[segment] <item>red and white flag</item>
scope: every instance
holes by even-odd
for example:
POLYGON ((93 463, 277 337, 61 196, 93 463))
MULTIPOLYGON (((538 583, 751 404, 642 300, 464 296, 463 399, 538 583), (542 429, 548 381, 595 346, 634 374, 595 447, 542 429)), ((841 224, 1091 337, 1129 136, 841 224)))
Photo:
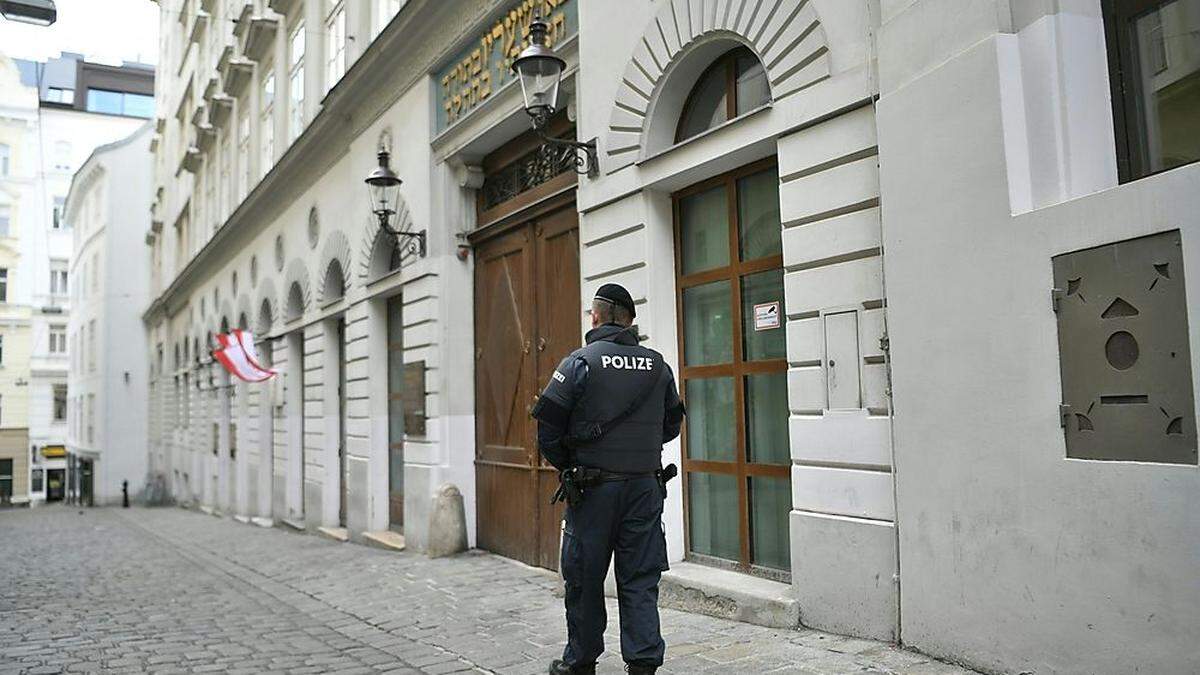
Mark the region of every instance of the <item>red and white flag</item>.
POLYGON ((276 371, 264 367, 259 364, 252 333, 236 329, 229 333, 217 335, 219 346, 212 354, 230 374, 246 382, 262 382, 276 375, 276 371))

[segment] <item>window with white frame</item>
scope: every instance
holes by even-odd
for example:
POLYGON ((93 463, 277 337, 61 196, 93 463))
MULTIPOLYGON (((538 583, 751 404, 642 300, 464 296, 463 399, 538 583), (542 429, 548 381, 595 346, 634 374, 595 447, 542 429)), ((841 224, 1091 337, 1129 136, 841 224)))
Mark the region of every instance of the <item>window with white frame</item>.
POLYGON ((250 116, 248 106, 240 105, 242 109, 238 125, 238 156, 239 160, 237 194, 237 203, 243 201, 249 192, 250 180, 250 168, 249 164, 250 152, 250 116))
POLYGON ((53 229, 66 229, 64 214, 65 202, 65 197, 54 197, 52 211, 52 225, 53 229))
POLYGON ((4 335, 0 333, 0 365, 3 365, 4 361, 4 335))
POLYGON ((52 354, 65 354, 67 351, 67 345, 66 330, 64 326, 60 325, 56 325, 50 327, 49 338, 49 352, 52 354))
POLYGON ((94 319, 89 321, 87 328, 87 345, 88 371, 95 371, 96 367, 96 322, 94 319))
POLYGON ((305 70, 305 24, 301 20, 292 33, 290 40, 289 75, 289 143, 295 140, 300 134, 304 128, 305 70))
POLYGON ((12 207, 8 204, 0 204, 0 237, 6 237, 10 236, 10 232, 12 213, 12 207))
POLYGON ((345 72, 346 30, 346 21, 344 0, 329 0, 330 9, 326 19, 326 72, 325 91, 331 90, 345 72))
POLYGON ((54 167, 59 170, 69 171, 71 169, 70 162, 72 147, 71 143, 66 141, 57 141, 55 144, 55 152, 54 167))
POLYGON ((259 178, 265 176, 274 165, 274 125, 273 108, 275 89, 275 75, 271 65, 266 65, 266 71, 261 81, 260 98, 261 109, 260 120, 260 157, 259 178))
POLYGON ((0 143, 0 176, 8 176, 11 170, 11 149, 9 145, 0 143))
POLYGON ((405 0, 376 0, 375 7, 375 18, 373 30, 373 37, 378 36, 399 11, 405 3, 405 0))
POLYGON ((58 383, 53 385, 53 420, 56 422, 62 422, 66 421, 67 415, 67 385, 58 383))
POLYGON ((0 303, 7 302, 8 282, 8 268, 0 268, 0 303))
POLYGON ((74 103, 74 89, 54 87, 48 87, 47 96, 47 101, 50 102, 60 103, 69 105, 74 103))
POLYGON ((219 198, 221 202, 220 211, 222 219, 226 219, 232 211, 232 194, 233 174, 231 168, 233 153, 233 147, 230 133, 226 131, 220 162, 221 164, 219 193, 219 198))
POLYGON ((90 444, 94 443, 94 430, 95 408, 95 394, 89 393, 87 396, 87 442, 90 444))
POLYGON ((65 296, 69 294, 68 283, 68 271, 63 264, 51 269, 50 274, 50 291, 52 295, 59 296, 65 296))

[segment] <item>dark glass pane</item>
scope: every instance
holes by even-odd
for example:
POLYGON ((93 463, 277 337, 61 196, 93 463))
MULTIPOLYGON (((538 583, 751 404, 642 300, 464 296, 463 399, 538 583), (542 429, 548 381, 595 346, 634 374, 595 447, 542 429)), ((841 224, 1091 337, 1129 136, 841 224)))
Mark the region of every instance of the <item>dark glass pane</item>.
POLYGON ((402 345, 402 317, 401 300, 399 296, 388 300, 386 308, 387 314, 387 340, 388 392, 389 444, 402 444, 404 434, 403 403, 402 397, 404 378, 404 369, 402 345))
POLYGON ((396 397, 388 399, 388 416, 389 442, 398 444, 403 442, 404 429, 403 408, 403 402, 401 398, 396 397))
POLYGON ((790 480, 785 478, 752 476, 749 480, 751 562, 756 565, 783 570, 790 569, 789 514, 791 507, 790 480))
POLYGON ((731 462, 735 460, 735 438, 734 379, 727 377, 698 379, 694 378, 686 380, 687 430, 687 454, 690 459, 731 462))
POLYGON ((684 275, 729 264, 729 229, 726 189, 723 185, 680 199, 681 270, 684 275))
POLYGON ((748 361, 785 358, 786 354, 785 329, 783 269, 779 268, 749 275, 742 278, 743 358, 748 361))
POLYGON ((767 104, 770 100, 770 90, 765 71, 760 61, 753 55, 748 53, 737 56, 736 63, 737 72, 736 81, 736 112, 738 116, 767 104))
POLYGON ((726 69, 723 62, 709 69, 695 86, 689 96, 677 133, 677 141, 682 141, 727 121, 727 94, 726 69))
POLYGON ((740 514, 736 476, 696 472, 690 472, 688 476, 689 539, 691 552, 735 561, 740 558, 739 527, 740 514))
POLYGON ((154 113, 154 99, 152 96, 137 94, 125 94, 124 114, 131 116, 146 118, 152 117, 154 113))
POLYGON ((788 440, 788 408, 786 371, 774 373, 747 376, 745 402, 746 412, 747 458, 752 463, 786 465, 790 463, 790 452, 788 440))
POLYGON ((1137 18, 1132 25, 1132 50, 1137 63, 1135 68, 1126 72, 1137 81, 1132 83, 1137 99, 1137 109, 1133 113, 1141 147, 1134 159, 1142 174, 1164 170, 1200 159, 1200 32, 1200 0, 1174 0, 1137 18))
POLYGON ((93 112, 98 112, 112 114, 122 114, 123 110, 122 99, 122 94, 118 92, 95 89, 89 89, 87 95, 86 110, 93 112))
POLYGON ((745 261, 782 254, 779 190, 779 182, 776 169, 772 168, 737 180, 737 189, 739 232, 739 244, 741 259, 745 261))
POLYGON ((729 281, 724 280, 683 289, 685 363, 689 366, 726 363, 733 361, 732 345, 733 341, 731 286, 729 281))

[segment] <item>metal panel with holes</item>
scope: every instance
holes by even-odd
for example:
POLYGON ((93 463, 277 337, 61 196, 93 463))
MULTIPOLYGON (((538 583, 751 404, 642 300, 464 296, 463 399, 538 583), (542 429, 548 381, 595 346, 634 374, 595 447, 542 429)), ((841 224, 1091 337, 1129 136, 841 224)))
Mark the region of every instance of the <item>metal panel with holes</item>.
POLYGON ((1061 411, 1068 458, 1197 464, 1197 446, 1181 238, 1177 230, 1065 254, 1053 257, 1054 305, 1057 317, 1063 399, 1061 411))

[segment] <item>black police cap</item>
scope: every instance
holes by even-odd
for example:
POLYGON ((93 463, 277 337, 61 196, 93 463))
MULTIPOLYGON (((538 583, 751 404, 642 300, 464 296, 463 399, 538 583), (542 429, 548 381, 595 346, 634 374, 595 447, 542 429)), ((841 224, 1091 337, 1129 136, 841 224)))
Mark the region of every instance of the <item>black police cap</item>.
POLYGON ((636 314, 633 300, 630 294, 623 286, 613 283, 609 283, 601 286, 594 296, 620 306, 628 310, 631 316, 635 318, 636 314))

